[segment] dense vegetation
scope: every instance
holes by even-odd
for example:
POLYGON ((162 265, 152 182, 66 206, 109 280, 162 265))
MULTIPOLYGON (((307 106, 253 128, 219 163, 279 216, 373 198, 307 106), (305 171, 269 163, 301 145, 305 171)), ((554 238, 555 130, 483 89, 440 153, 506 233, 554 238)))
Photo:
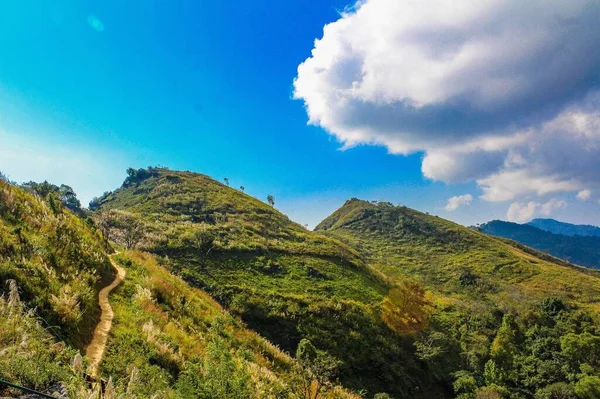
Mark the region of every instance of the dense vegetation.
POLYGON ((373 203, 351 199, 316 228, 357 248, 376 270, 395 282, 410 281, 414 293, 426 290, 433 308, 419 306, 419 294, 404 300, 410 311, 423 310, 412 319, 419 332, 414 334, 415 356, 426 363, 431 376, 452 387, 458 398, 597 398, 600 368, 596 358, 600 334, 597 326, 600 279, 575 267, 541 259, 510 244, 439 218, 387 203, 373 203))
MULTIPOLYGON (((72 397, 89 397, 83 376, 85 361, 77 352, 87 344, 98 320, 97 294, 99 289, 112 279, 113 272, 99 236, 91 226, 92 221, 74 215, 68 205, 76 204, 67 185, 59 187, 46 183, 26 183, 22 189, 0 178, 0 378, 40 390, 50 390, 60 381, 72 397)), ((0 396, 4 393, 0 386, 0 396)))
POLYGON ((129 169, 123 186, 92 201, 93 214, 81 209, 70 187, 31 182, 19 187, 0 178, 0 355, 0 377, 47 391, 59 380, 74 398, 96 397, 83 378, 86 360, 76 353, 86 345, 98 317, 96 294, 114 275, 108 256, 111 245, 127 249, 112 258, 128 271, 126 280, 110 295, 115 317, 99 373, 108 380, 106 398, 358 398, 337 385, 338 381, 365 397, 374 398, 548 399, 559 398, 587 399, 600 397, 600 278, 597 271, 581 268, 506 239, 489 236, 442 219, 392 204, 350 200, 311 232, 276 211, 272 196, 267 204, 204 175, 161 168, 129 169))
POLYGON ((600 227, 589 225, 578 225, 562 222, 552 219, 539 219, 534 219, 527 224, 552 233, 571 236, 579 235, 580 236, 593 236, 600 237, 600 227))
POLYGON ((339 362, 339 380, 347 387, 368 392, 369 396, 379 392, 386 392, 396 395, 437 397, 444 388, 435 385, 423 370, 424 364, 414 357, 412 339, 397 334, 381 316, 383 301, 389 290, 387 282, 370 269, 358 252, 337 240, 307 230, 265 203, 200 174, 159 169, 157 176, 148 176, 134 184, 127 183, 104 198, 100 206, 99 219, 108 214, 114 222, 110 234, 118 242, 127 233, 118 226, 120 217, 133 217, 143 224, 145 233, 138 246, 161 256, 161 263, 190 283, 205 290, 251 327, 289 353, 295 353, 302 339, 309 339, 318 350, 325 351, 339 362))
MULTIPOLYGON (((305 371, 300 364, 258 335, 248 330, 238 321, 229 315, 211 298, 202 291, 192 288, 159 265, 154 257, 145 253, 131 251, 115 257, 128 271, 127 278, 112 298, 116 318, 102 366, 102 374, 113 376, 123 392, 140 397, 171 398, 260 398, 307 397, 317 389, 315 385, 304 387, 302 381, 305 371)), ((352 398, 340 388, 327 385, 321 388, 332 398, 352 398)))
MULTIPOLYGON (((115 316, 105 355, 100 366, 100 376, 108 381, 103 397, 112 399, 155 398, 289 398, 355 398, 334 383, 338 364, 320 352, 309 358, 292 358, 246 327, 237 319, 228 314, 206 294, 172 275, 158 264, 152 256, 137 251, 114 256, 128 271, 126 281, 110 295, 115 316)), ((114 237, 117 241, 128 237, 127 232, 136 221, 129 213, 119 213, 118 220, 98 218, 98 224, 81 212, 68 208, 61 193, 65 189, 46 183, 28 183, 21 187, 0 178, 0 378, 46 392, 62 391, 74 398, 98 397, 97 388, 90 387, 86 374, 88 360, 80 354, 89 340, 98 320, 99 313, 97 295, 100 288, 113 280, 114 273, 107 254, 110 250, 106 232, 127 230, 114 237)), ((0 397, 18 392, 0 387, 0 397)))
MULTIPOLYGON (((0 282, 14 279, 21 292, 21 298, 29 308, 36 308, 36 313, 47 326, 52 326, 55 334, 78 348, 82 348, 88 341, 98 318, 97 293, 101 286, 112 279, 113 272, 98 234, 90 227, 91 219, 83 219, 73 214, 54 196, 55 192, 49 189, 43 196, 35 191, 31 193, 0 180, 0 282)), ((0 295, 7 288, 3 282, 0 286, 0 295)))
POLYGON ((528 224, 520 224, 495 220, 479 226, 480 230, 485 233, 514 240, 521 243, 547 253, 575 264, 596 268, 600 268, 600 237, 591 236, 567 235, 555 234, 541 229, 528 224))

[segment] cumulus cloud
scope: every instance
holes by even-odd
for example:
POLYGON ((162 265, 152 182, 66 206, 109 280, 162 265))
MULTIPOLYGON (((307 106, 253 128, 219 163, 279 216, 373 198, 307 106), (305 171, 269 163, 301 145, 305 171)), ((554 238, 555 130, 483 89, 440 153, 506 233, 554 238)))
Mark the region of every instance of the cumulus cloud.
POLYGON ((545 216, 549 216, 556 210, 565 208, 567 205, 566 201, 553 198, 547 202, 541 205, 540 209, 540 213, 545 216))
POLYGON ((591 197, 591 190, 587 189, 586 189, 579 191, 577 195, 577 199, 584 201, 586 201, 590 199, 591 197))
POLYGON ((325 26, 322 39, 316 40, 311 56, 300 65, 294 84, 294 98, 304 100, 310 123, 324 128, 348 147, 360 144, 384 145, 393 154, 424 152, 422 171, 426 177, 451 183, 475 180, 483 190, 482 199, 490 201, 508 201, 528 196, 579 191, 600 186, 600 51, 596 45, 600 40, 600 3, 595 0, 577 0, 549 3, 543 0, 520 1, 432 0, 361 0, 337 21, 325 26))
POLYGON ((464 195, 456 196, 449 198, 445 207, 446 212, 447 211, 453 211, 459 208, 459 207, 468 205, 472 202, 473 198, 471 194, 466 194, 464 195))
POLYGON ((534 202, 523 203, 519 202, 513 202, 509 207, 507 213, 507 217, 509 221, 517 222, 521 223, 526 222, 532 219, 537 209, 541 204, 534 202))
POLYGON ((538 211, 545 216, 549 216, 556 210, 565 208, 567 205, 566 201, 553 198, 543 204, 531 201, 526 203, 522 202, 513 202, 509 207, 507 213, 507 217, 509 221, 517 222, 521 223, 526 222, 532 219, 538 211))

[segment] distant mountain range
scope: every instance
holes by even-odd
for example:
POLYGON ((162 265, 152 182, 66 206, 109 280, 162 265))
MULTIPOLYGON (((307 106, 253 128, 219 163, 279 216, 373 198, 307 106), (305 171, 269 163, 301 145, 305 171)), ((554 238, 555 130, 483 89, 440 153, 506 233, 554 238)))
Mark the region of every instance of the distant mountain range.
POLYGON ((492 235, 510 239, 578 265, 596 268, 600 268, 600 228, 587 225, 576 225, 557 221, 553 219, 536 219, 526 224, 520 224, 496 220, 484 224, 479 227, 480 231, 492 235))
POLYGON ((552 233, 570 236, 591 236, 600 237, 600 227, 589 225, 577 225, 558 221, 554 219, 543 219, 539 218, 533 220, 527 224, 552 233))

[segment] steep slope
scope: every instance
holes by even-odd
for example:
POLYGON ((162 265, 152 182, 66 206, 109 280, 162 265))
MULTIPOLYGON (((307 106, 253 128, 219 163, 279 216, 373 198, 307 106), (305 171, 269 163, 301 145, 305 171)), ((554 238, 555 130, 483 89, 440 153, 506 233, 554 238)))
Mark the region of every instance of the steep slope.
POLYGON ((578 225, 562 222, 552 219, 543 219, 537 218, 527 223, 527 224, 552 233, 556 234, 572 236, 589 236, 600 237, 600 227, 589 225, 578 225))
POLYGON ((514 240, 518 242, 549 254, 575 264, 595 268, 600 268, 600 237, 556 234, 538 228, 528 224, 520 224, 496 220, 484 224, 480 226, 481 231, 485 233, 514 240))
POLYGON ((468 395, 497 393, 499 398, 510 394, 522 397, 547 397, 553 383, 572 392, 577 381, 582 378, 579 367, 588 367, 570 351, 570 340, 583 339, 582 333, 594 340, 600 340, 600 332, 592 320, 598 321, 600 286, 598 274, 568 264, 540 258, 535 252, 442 219, 388 203, 373 203, 352 199, 317 226, 316 230, 345 242, 358 249, 370 266, 393 282, 401 285, 412 280, 410 287, 422 286, 428 291, 434 307, 427 327, 423 328, 417 339, 417 357, 425 360, 431 371, 454 385, 455 393, 468 395))
MULTIPOLYGON (((85 221, 66 210, 51 197, 44 199, 0 180, 0 281, 15 280, 19 288, 22 299, 29 308, 36 308, 38 315, 42 317, 55 334, 80 348, 88 343, 99 316, 99 310, 97 304, 97 294, 101 287, 111 281, 114 273, 107 256, 100 237, 85 221)), ((0 292, 6 288, 3 283, 0 292)))
MULTIPOLYGON (((136 251, 129 251, 115 256, 116 261, 127 271, 127 277, 111 298, 115 316, 104 359, 101 365, 101 375, 111 375, 119 388, 117 393, 140 397, 167 398, 182 397, 283 398, 305 395, 301 381, 305 376, 305 372, 296 361, 225 312, 220 305, 199 289, 194 289, 162 267, 152 255, 136 251)), ((332 397, 349 399, 356 398, 339 387, 333 387, 328 391, 332 397)))
MULTIPOLYGON (((104 246, 105 242, 91 220, 78 217, 66 210, 52 193, 43 198, 0 180, 0 379, 43 392, 66 391, 69 398, 86 399, 99 397, 128 399, 213 397, 218 398, 293 398, 301 397, 358 399, 337 385, 313 382, 317 363, 327 358, 318 352, 309 361, 293 359, 266 340, 250 330, 199 289, 194 289, 159 265, 150 254, 130 251, 113 255, 120 277, 116 279, 104 246), (101 330, 99 347, 106 344, 102 358, 89 344, 89 358, 80 356, 95 330, 101 330), (110 318, 99 321, 99 302, 114 315, 111 328, 110 318), (90 377, 101 377, 107 384, 90 384, 90 377), (128 279, 117 285, 126 270, 128 279), (93 376, 86 375, 90 365, 93 376), (104 395, 97 391, 104 385, 104 395)), ((0 386, 0 397, 19 397, 20 391, 0 386)))
POLYGON ((386 282, 370 269, 355 250, 337 240, 306 230, 273 208, 252 197, 200 174, 152 168, 147 170, 132 171, 122 187, 94 201, 99 218, 114 218, 114 227, 109 233, 115 240, 123 242, 132 220, 143 225, 144 235, 138 246, 160 256, 160 261, 168 270, 176 272, 186 281, 205 290, 251 327, 286 351, 293 353, 302 339, 307 338, 318 348, 340 360, 339 377, 345 387, 368 390, 369 396, 382 391, 400 396, 439 397, 442 387, 422 369, 423 363, 414 358, 413 340, 399 335, 384 322, 381 316, 381 304, 389 289, 386 282), (124 225, 120 222, 123 218, 129 221, 124 225))
POLYGON ((70 394, 84 387, 84 381, 81 374, 69 367, 69 362, 75 355, 77 349, 83 349, 89 342, 99 317, 97 298, 98 291, 112 279, 112 270, 99 235, 83 220, 69 212, 53 197, 41 198, 0 179, 0 298, 0 343, 1 362, 0 378, 43 391, 58 381, 69 382, 70 394))

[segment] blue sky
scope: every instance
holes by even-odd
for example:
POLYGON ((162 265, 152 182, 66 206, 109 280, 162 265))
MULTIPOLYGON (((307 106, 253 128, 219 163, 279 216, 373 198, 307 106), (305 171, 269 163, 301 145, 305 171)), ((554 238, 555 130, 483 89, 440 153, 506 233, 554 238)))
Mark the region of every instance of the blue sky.
MULTIPOLYGON (((355 16, 340 16, 348 1, 247 1, 223 2, 105 1, 25 1, 0 3, 0 157, 0 169, 17 181, 48 179, 52 182, 71 184, 84 201, 122 184, 127 166, 160 165, 205 173, 217 179, 228 178, 236 188, 244 184, 247 192, 260 198, 273 193, 277 207, 297 221, 313 226, 351 197, 397 202, 467 224, 481 222, 494 218, 505 218, 512 202, 544 204, 551 198, 569 203, 551 215, 576 222, 600 223, 595 197, 579 202, 574 198, 583 188, 595 192, 593 183, 543 194, 519 193, 508 200, 490 201, 479 199, 484 192, 478 176, 455 179, 427 171, 424 162, 440 152, 428 145, 394 146, 397 141, 364 137, 354 140, 341 123, 328 125, 325 117, 309 125, 306 107, 313 101, 307 88, 294 100, 294 78, 300 79, 298 68, 312 53, 315 38, 322 38, 324 25, 355 16), (449 197, 472 194, 472 202, 453 211, 443 209, 449 197)), ((370 124, 368 114, 358 122, 370 124)), ((313 77, 307 71, 302 81, 313 77)), ((326 88, 329 81, 318 81, 326 88)))

